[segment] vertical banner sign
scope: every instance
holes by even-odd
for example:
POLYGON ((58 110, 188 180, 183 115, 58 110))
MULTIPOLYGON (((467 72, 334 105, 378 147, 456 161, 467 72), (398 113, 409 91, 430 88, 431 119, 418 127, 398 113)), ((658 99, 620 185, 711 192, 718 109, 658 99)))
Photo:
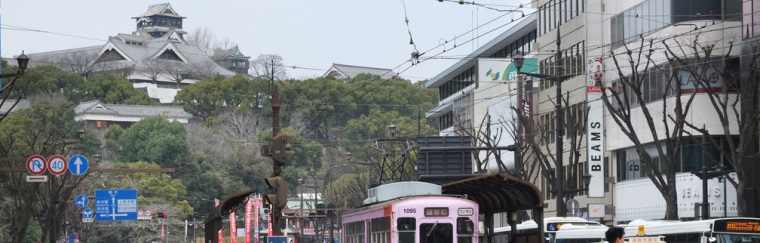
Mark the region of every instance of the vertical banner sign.
POLYGON ((268 236, 273 236, 272 223, 272 216, 271 218, 272 210, 272 204, 269 204, 269 211, 268 218, 267 223, 268 221, 268 236))
MULTIPOLYGON (((223 233, 221 228, 218 232, 218 242, 224 242, 223 239, 223 233)), ((215 199, 215 206, 218 206, 220 204, 220 200, 219 199, 215 199)))
POLYGON ((184 237, 183 242, 186 242, 187 241, 188 231, 188 220, 185 220, 185 226, 184 237))
POLYGON ((601 58, 587 58, 587 101, 588 106, 587 133, 587 152, 588 172, 591 176, 588 192, 588 197, 596 198, 600 198, 604 197, 604 179, 605 175, 604 154, 604 107, 602 97, 604 77, 603 76, 604 71, 601 58))
POLYGON ((254 242, 257 243, 259 242, 259 222, 261 203, 261 199, 258 194, 254 199, 254 210, 253 208, 254 216, 254 226, 253 224, 255 236, 254 238, 254 242))
POLYGON ((246 212, 245 217, 245 243, 250 243, 250 238, 251 224, 253 205, 253 198, 249 198, 249 199, 246 204, 245 209, 246 212))
POLYGON ((230 224, 230 242, 232 243, 236 243, 237 231, 236 219, 235 214, 234 212, 231 212, 229 216, 230 224))

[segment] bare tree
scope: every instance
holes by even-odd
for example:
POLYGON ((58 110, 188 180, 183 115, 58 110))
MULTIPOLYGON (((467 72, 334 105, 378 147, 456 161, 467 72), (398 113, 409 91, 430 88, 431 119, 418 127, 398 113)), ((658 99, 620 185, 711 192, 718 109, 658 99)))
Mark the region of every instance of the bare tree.
POLYGON ((213 54, 213 50, 212 46, 214 41, 214 36, 212 32, 206 27, 199 27, 194 30, 188 33, 185 38, 188 44, 190 45, 199 47, 204 53, 209 56, 213 54))
MULTIPOLYGON (((538 179, 543 178, 547 188, 556 197, 556 179, 555 167, 560 166, 565 166, 564 188, 560 189, 566 192, 576 191, 580 189, 578 184, 581 174, 585 172, 581 163, 581 151, 585 145, 584 141, 586 133, 585 122, 588 118, 588 110, 585 102, 569 105, 570 94, 568 91, 562 99, 565 120, 563 122, 564 139, 569 141, 567 150, 568 158, 566 165, 558 164, 554 146, 550 146, 555 142, 557 129, 554 114, 543 116, 535 121, 524 113, 518 111, 516 107, 512 107, 514 118, 510 119, 500 116, 497 120, 505 130, 514 133, 518 130, 524 130, 525 134, 521 140, 520 151, 522 158, 522 172, 526 180, 536 183, 538 179), (518 122, 514 125, 510 120, 518 122)), ((574 193, 564 193, 563 203, 574 196, 574 193)), ((519 136, 515 134, 510 136, 519 136)))
POLYGON ((497 148, 499 146, 506 146, 508 145, 498 143, 502 140, 502 136, 507 136, 510 134, 503 129, 491 129, 492 124, 490 115, 485 115, 480 123, 480 126, 476 128, 472 127, 471 122, 462 121, 459 116, 456 117, 457 121, 455 123, 458 127, 456 133, 460 135, 472 138, 475 141, 472 141, 475 147, 487 147, 485 158, 480 158, 480 154, 477 150, 472 152, 474 158, 476 170, 474 173, 480 174, 485 173, 488 168, 488 162, 492 156, 495 160, 500 172, 510 172, 502 160, 502 151, 497 148))
POLYGON ((192 66, 193 73, 192 71, 191 76, 195 79, 199 80, 216 75, 218 73, 217 71, 217 67, 218 65, 214 62, 210 60, 206 60, 199 63, 193 63, 192 66))
POLYGON ((166 73, 168 73, 172 80, 176 82, 176 88, 179 89, 182 87, 181 82, 190 76, 191 70, 191 65, 180 61, 168 61, 166 64, 166 73))
POLYGON ((256 59, 252 61, 251 66, 251 74, 254 76, 267 79, 268 80, 272 79, 272 77, 277 80, 283 80, 287 78, 287 74, 282 62, 282 57, 276 54, 260 54, 256 59))
MULTIPOLYGON (((660 192, 666 203, 665 219, 678 219, 676 183, 675 175, 678 162, 678 156, 685 134, 685 121, 690 111, 696 92, 690 92, 683 95, 678 74, 682 66, 673 66, 669 68, 658 64, 653 60, 653 56, 655 48, 653 40, 646 41, 642 36, 636 50, 632 50, 626 44, 622 53, 610 52, 619 80, 604 84, 604 91, 602 97, 605 106, 622 133, 628 137, 635 147, 644 172, 660 192), (649 72, 662 73, 664 79, 654 84, 659 85, 661 92, 656 94, 650 94, 648 89, 644 89, 644 85, 650 83, 649 72), (654 142, 645 144, 641 139, 642 136, 651 137, 654 142), (659 102, 647 103, 653 100, 652 96, 662 98, 659 102), (644 122, 645 126, 639 127, 640 122, 644 122), (657 152, 649 154, 652 149, 657 152)), ((668 60, 673 57, 666 50, 665 54, 668 60)), ((662 44, 667 48, 668 44, 663 40, 662 44)))
POLYGON ((206 55, 211 56, 213 55, 215 49, 228 49, 234 46, 236 44, 227 38, 224 38, 220 40, 215 36, 213 32, 206 27, 199 27, 194 30, 188 33, 185 38, 188 44, 190 45, 199 47, 206 55))
MULTIPOLYGON (((666 45, 666 52, 670 57, 669 62, 671 66, 679 67, 679 76, 688 77, 694 90, 700 93, 702 97, 706 96, 712 109, 706 111, 719 121, 719 128, 708 128, 699 120, 686 120, 685 124, 697 134, 702 135, 703 142, 698 142, 704 151, 717 150, 717 156, 711 153, 705 153, 704 163, 711 162, 708 169, 722 171, 729 182, 736 188, 738 212, 740 216, 750 216, 755 214, 746 211, 745 192, 751 173, 748 167, 750 162, 745 160, 751 147, 757 140, 752 134, 756 134, 755 127, 760 121, 760 115, 757 111, 754 102, 758 85, 758 61, 760 57, 755 45, 751 46, 752 50, 751 54, 746 56, 748 64, 744 67, 749 71, 743 76, 739 76, 739 56, 732 56, 733 42, 701 40, 703 42, 696 41, 679 43, 677 48, 671 48, 666 45), (736 179, 728 175, 732 171, 736 173, 736 179)), ((691 131, 686 131, 691 135, 691 131)))
POLYGON ((166 63, 162 60, 158 60, 154 59, 155 60, 149 60, 143 63, 145 64, 142 69, 144 71, 143 76, 149 79, 155 84, 162 73, 164 73, 167 67, 166 63))

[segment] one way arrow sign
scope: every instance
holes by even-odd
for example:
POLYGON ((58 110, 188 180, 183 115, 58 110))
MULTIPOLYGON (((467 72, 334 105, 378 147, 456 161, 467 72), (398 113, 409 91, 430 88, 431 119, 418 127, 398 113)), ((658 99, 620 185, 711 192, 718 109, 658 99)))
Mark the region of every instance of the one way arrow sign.
POLYGON ((87 172, 89 165, 88 161, 85 156, 79 155, 75 155, 75 156, 70 157, 68 166, 69 170, 73 175, 77 175, 77 176, 85 174, 87 172))

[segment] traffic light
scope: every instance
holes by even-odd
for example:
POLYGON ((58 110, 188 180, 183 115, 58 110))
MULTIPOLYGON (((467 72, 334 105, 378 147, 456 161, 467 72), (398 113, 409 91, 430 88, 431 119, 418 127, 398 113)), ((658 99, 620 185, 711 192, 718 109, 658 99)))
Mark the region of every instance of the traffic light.
POLYGON ((269 193, 264 196, 264 204, 272 204, 274 208, 280 210, 284 208, 287 202, 287 198, 289 193, 288 185, 284 178, 280 176, 274 176, 265 178, 265 182, 269 188, 269 193))
POLYGON ((163 211, 165 212, 158 212, 157 214, 157 218, 167 218, 167 212, 163 211))
POLYGON ((327 216, 331 218, 336 216, 335 215, 336 205, 334 203, 330 203, 326 206, 327 210, 327 216))
POLYGON ((326 211, 325 213, 325 208, 326 208, 324 204, 320 203, 318 203, 315 208, 317 213, 317 215, 325 215, 326 211))
POLYGON ((286 133, 280 132, 273 139, 271 147, 271 156, 275 162, 276 166, 283 166, 288 160, 294 156, 295 152, 293 149, 291 144, 293 140, 294 136, 286 133))

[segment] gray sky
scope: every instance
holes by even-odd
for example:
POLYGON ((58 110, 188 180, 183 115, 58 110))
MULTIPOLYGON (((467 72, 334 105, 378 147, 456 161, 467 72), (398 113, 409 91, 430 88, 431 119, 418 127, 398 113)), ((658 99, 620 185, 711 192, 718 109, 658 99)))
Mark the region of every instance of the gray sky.
MULTIPOLYGON (((405 22, 405 6, 414 42, 420 52, 428 51, 423 57, 441 53, 444 46, 438 47, 446 39, 444 59, 427 60, 403 72, 401 76, 414 81, 433 77, 507 28, 502 27, 488 34, 484 34, 522 16, 519 12, 512 14, 489 9, 494 8, 504 10, 516 9, 520 3, 529 4, 530 0, 488 0, 477 2, 486 6, 460 5, 454 2, 430 0, 325 0, 277 0, 271 1, 247 0, 191 1, 169 1, 176 12, 186 17, 183 23, 184 30, 191 32, 200 27, 207 27, 220 39, 226 38, 238 45, 243 53, 254 58, 261 54, 279 54, 285 65, 302 67, 310 69, 286 69, 289 77, 300 79, 321 76, 333 63, 386 68, 394 68, 398 72, 410 66, 407 60, 414 48, 410 43, 405 22), (507 14, 471 33, 465 34, 472 28, 507 14), (475 42, 464 43, 479 35, 484 35, 475 42)), ((0 0, 1 52, 2 57, 12 57, 24 50, 28 53, 42 52, 104 44, 108 36, 135 31, 136 25, 133 17, 144 13, 150 5, 168 1, 124 0, 0 0), (20 28, 36 31, 18 30, 20 28)), ((524 8, 526 14, 535 10, 524 8)))

